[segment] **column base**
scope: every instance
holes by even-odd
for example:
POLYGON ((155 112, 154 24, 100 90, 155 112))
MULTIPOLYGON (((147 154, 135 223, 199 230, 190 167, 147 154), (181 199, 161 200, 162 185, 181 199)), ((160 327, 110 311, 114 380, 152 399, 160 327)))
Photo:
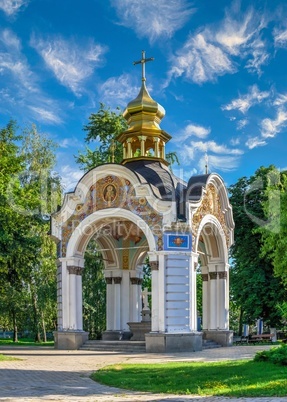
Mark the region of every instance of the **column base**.
POLYGON ((54 347, 55 349, 64 350, 76 350, 80 348, 88 339, 88 337, 89 333, 84 331, 76 331, 69 330, 65 331, 54 331, 53 336, 54 334, 54 343, 55 341, 54 347))
POLYGON ((145 335, 146 347, 146 353, 157 353, 180 352, 194 352, 202 350, 202 332, 180 333, 156 333, 151 332, 145 335))
POLYGON ((145 335, 151 331, 151 322, 149 321, 143 321, 141 322, 129 322, 127 323, 129 326, 132 334, 131 341, 145 341, 145 335))
POLYGON ((226 347, 231 346, 233 346, 233 331, 225 330, 203 330, 203 339, 210 340, 212 340, 221 345, 226 347))

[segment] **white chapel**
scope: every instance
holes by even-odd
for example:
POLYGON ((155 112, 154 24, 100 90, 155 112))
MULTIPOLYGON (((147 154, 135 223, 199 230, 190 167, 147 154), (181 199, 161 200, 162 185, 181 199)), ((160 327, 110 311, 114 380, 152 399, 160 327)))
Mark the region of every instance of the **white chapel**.
POLYGON ((232 345, 232 333, 229 329, 229 276, 228 249, 233 244, 234 221, 225 185, 221 177, 213 172, 191 177, 187 183, 173 174, 165 157, 165 145, 172 137, 159 126, 166 110, 150 96, 146 86, 145 67, 146 60, 144 51, 140 62, 142 66, 142 83, 138 96, 127 105, 123 115, 129 126, 117 139, 123 146, 123 158, 121 164, 111 163, 95 167, 83 176, 73 192, 66 194, 61 209, 51 217, 51 232, 58 245, 58 267, 57 271, 58 301, 58 327, 55 333, 55 347, 61 349, 77 349, 87 341, 89 335, 83 330, 82 309, 82 277, 85 249, 90 240, 95 237, 103 256, 105 267, 104 273, 107 287, 106 314, 106 328, 102 339, 117 340, 143 321, 142 308, 142 291, 143 265, 148 255, 152 274, 150 326, 145 326, 145 346, 147 352, 200 351, 204 339, 211 339, 224 346, 232 345), (202 274, 202 326, 198 329, 196 275, 202 274))

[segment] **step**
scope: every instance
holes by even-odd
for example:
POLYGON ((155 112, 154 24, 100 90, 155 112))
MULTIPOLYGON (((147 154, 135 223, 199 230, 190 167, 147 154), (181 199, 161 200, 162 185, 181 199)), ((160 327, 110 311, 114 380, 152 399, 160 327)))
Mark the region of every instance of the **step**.
POLYGON ((145 353, 146 351, 145 346, 145 342, 141 341, 112 341, 94 340, 90 340, 85 342, 85 344, 80 347, 80 350, 106 351, 111 352, 118 352, 141 353, 145 353))
POLYGON ((202 350, 218 348, 220 348, 223 346, 219 344, 212 340, 203 340, 202 346, 202 350))

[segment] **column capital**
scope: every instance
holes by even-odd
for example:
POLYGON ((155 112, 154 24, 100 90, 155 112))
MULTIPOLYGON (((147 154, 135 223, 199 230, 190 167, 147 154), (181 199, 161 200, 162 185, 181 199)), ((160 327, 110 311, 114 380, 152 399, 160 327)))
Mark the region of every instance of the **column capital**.
POLYGON ((203 281, 208 281, 208 274, 201 274, 202 280, 203 281))
POLYGON ((77 275, 81 276, 83 272, 83 268, 82 267, 74 266, 67 266, 67 269, 70 275, 73 274, 73 275, 77 275))
POLYGON ((105 277, 105 280, 107 285, 111 285, 113 281, 112 282, 112 277, 105 277))
POLYGON ((143 281, 143 280, 142 278, 132 277, 130 279, 131 284, 134 285, 141 285, 143 281))
POLYGON ((121 284, 122 278, 123 277, 114 277, 112 278, 114 282, 114 284, 121 284))
POLYGON ((227 279, 227 271, 220 271, 219 273, 218 271, 219 279, 227 279))
POLYGON ((217 278, 217 272, 211 272, 210 271, 209 276, 211 280, 216 280, 217 278))
POLYGON ((150 263, 151 271, 155 271, 159 269, 159 262, 157 261, 151 261, 150 263))

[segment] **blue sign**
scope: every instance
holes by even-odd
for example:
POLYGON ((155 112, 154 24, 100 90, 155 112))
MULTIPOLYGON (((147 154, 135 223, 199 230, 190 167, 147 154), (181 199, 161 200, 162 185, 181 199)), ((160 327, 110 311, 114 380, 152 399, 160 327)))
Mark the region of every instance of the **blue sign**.
POLYGON ((191 250, 191 236, 192 235, 188 234, 164 233, 164 249, 167 250, 187 250, 187 251, 191 250))

